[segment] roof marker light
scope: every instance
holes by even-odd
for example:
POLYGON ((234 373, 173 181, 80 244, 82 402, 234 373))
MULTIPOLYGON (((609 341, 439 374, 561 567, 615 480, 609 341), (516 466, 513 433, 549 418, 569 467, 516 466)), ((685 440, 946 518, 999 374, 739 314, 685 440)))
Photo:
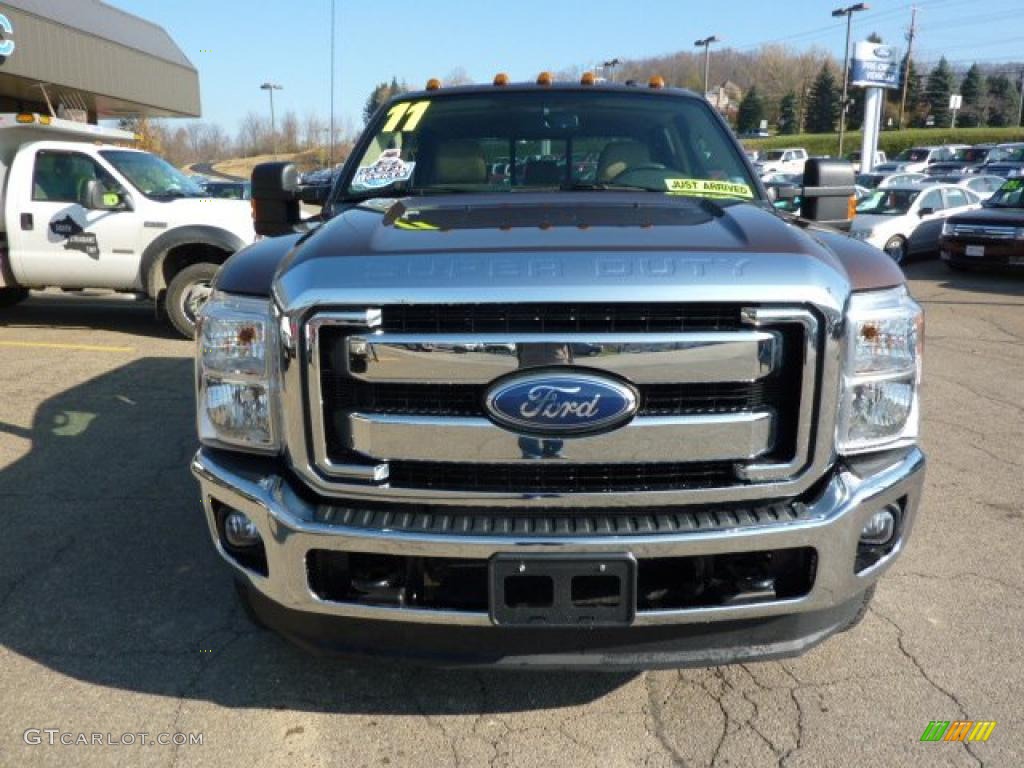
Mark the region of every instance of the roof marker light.
POLYGON ((19 113, 16 117, 17 123, 24 124, 29 124, 35 122, 35 115, 28 113, 19 113))
POLYGON ((442 85, 441 81, 437 78, 432 78, 428 80, 426 86, 426 90, 436 90, 441 89, 442 85))
POLYGON ((553 77, 551 73, 547 71, 542 71, 538 76, 536 81, 537 85, 546 86, 550 86, 553 81, 553 77))
POLYGON ((588 71, 583 73, 580 80, 580 84, 586 86, 591 86, 595 84, 596 78, 593 72, 588 71))
POLYGON ((496 74, 493 81, 493 85, 499 87, 508 85, 510 81, 509 77, 505 72, 501 72, 496 74))
POLYGON ((648 84, 649 88, 656 89, 661 89, 665 87, 665 81, 663 77, 659 75, 653 75, 650 79, 648 84))

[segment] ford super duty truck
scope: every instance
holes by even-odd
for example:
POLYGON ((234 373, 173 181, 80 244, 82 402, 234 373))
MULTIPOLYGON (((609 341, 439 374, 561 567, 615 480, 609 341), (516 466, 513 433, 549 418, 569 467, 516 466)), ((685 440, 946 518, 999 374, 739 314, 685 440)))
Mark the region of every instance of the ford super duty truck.
POLYGON ((199 451, 192 462, 214 546, 231 567, 250 614, 306 647, 346 653, 384 653, 441 663, 642 666, 713 664, 797 654, 856 622, 911 534, 925 470, 918 434, 923 318, 898 269, 884 253, 818 223, 846 219, 854 183, 849 163, 811 159, 804 176, 802 216, 778 213, 726 124, 702 97, 652 81, 650 87, 594 83, 556 84, 543 75, 537 83, 435 88, 391 100, 372 120, 328 196, 299 186, 293 165, 263 164, 253 174, 254 216, 263 240, 233 256, 219 272, 199 323, 197 369, 199 451), (487 172, 497 157, 522 166, 522 173, 496 184, 487 172), (300 221, 299 205, 315 199, 325 204, 319 221, 300 221), (580 157, 598 163, 586 180, 576 177, 580 157))
POLYGON ((96 288, 112 290, 154 300, 156 307, 182 335, 192 337, 197 312, 210 292, 210 283, 217 269, 232 253, 256 240, 248 201, 213 199, 175 168, 155 155, 126 146, 136 139, 134 133, 31 113, 0 115, 0 309, 13 306, 27 297, 30 289, 54 287, 72 290, 96 288))

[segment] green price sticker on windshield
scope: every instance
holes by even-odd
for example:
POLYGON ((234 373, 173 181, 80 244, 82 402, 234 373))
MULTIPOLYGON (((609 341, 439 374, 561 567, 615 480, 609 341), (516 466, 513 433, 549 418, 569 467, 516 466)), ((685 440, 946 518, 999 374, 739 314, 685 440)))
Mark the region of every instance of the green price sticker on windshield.
POLYGON ((747 184, 699 179, 666 179, 665 184, 670 194, 721 198, 726 197, 752 199, 754 195, 752 190, 747 184))
POLYGON ((1002 189, 1006 190, 1011 191, 1021 188, 1024 184, 1024 180, 1016 179, 1007 181, 1003 186, 1002 189))

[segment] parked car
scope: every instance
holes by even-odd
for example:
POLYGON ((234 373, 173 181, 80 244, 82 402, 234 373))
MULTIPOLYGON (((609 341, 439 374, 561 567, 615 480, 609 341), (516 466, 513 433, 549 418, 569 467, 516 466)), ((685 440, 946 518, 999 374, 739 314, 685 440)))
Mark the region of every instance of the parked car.
POLYGON ((1024 176, 1024 143, 1000 145, 999 149, 1003 150, 1004 154, 998 161, 988 163, 985 167, 985 172, 1005 178, 1012 178, 1024 176))
POLYGON ((865 241, 885 251, 896 263, 901 264, 911 255, 937 251, 944 220, 952 215, 980 207, 980 199, 974 192, 958 186, 905 184, 900 186, 876 189, 870 196, 858 204, 849 235, 856 239, 865 241))
POLYGON ((940 257, 952 270, 977 267, 995 267, 1024 268, 1024 179, 1012 179, 1005 182, 999 191, 983 204, 981 209, 951 217, 944 222, 940 244, 940 257))
POLYGON ((802 174, 808 157, 807 149, 799 148, 788 148, 766 151, 763 158, 755 165, 755 169, 761 177, 771 173, 795 173, 802 174))
MULTIPOLYGON (((853 164, 855 172, 859 173, 861 170, 861 161, 862 153, 859 151, 855 151, 847 154, 847 159, 853 164)), ((875 152, 875 159, 872 165, 872 169, 887 162, 886 152, 880 150, 875 152)))
POLYGON ((915 147, 905 150, 898 155, 895 160, 904 164, 903 170, 913 172, 922 172, 929 166, 935 163, 953 160, 956 149, 966 149, 969 145, 944 145, 942 146, 923 146, 915 147))
POLYGON ((928 166, 925 172, 929 175, 940 176, 967 175, 983 172, 982 168, 986 163, 995 162, 1001 159, 1007 154, 1005 150, 994 144, 982 144, 971 147, 966 147, 955 150, 951 159, 934 163, 928 166))
POLYGON ((902 185, 919 183, 927 181, 929 177, 923 173, 909 172, 899 172, 901 173, 890 174, 879 183, 877 188, 888 188, 902 185))
POLYGON ((1002 187, 1006 180, 1001 177, 992 175, 971 175, 965 176, 953 175, 944 177, 929 176, 919 183, 926 184, 951 184, 964 187, 976 193, 984 202, 1002 187))
POLYGON ((877 173, 885 175, 890 175, 893 173, 906 171, 907 164, 903 162, 899 162, 892 160, 891 160, 878 164, 872 169, 872 173, 877 173))
POLYGON ((212 198, 243 200, 247 200, 251 199, 251 183, 248 181, 209 181, 200 186, 205 195, 212 198))

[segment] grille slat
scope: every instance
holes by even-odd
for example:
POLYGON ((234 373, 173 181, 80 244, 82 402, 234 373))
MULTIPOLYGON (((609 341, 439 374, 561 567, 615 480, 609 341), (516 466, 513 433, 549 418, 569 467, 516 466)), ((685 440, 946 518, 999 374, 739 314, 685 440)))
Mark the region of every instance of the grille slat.
POLYGON ((558 493, 626 491, 650 491, 684 488, 702 488, 736 483, 733 462, 592 465, 544 464, 484 465, 429 462, 396 461, 390 463, 390 482, 393 486, 432 489, 455 488, 485 492, 558 493))
POLYGON ((664 305, 616 304, 607 305, 517 304, 513 305, 406 305, 384 307, 382 317, 382 330, 395 332, 462 333, 553 333, 557 332, 640 333, 667 333, 700 330, 733 330, 741 328, 740 306, 720 304, 664 305))

